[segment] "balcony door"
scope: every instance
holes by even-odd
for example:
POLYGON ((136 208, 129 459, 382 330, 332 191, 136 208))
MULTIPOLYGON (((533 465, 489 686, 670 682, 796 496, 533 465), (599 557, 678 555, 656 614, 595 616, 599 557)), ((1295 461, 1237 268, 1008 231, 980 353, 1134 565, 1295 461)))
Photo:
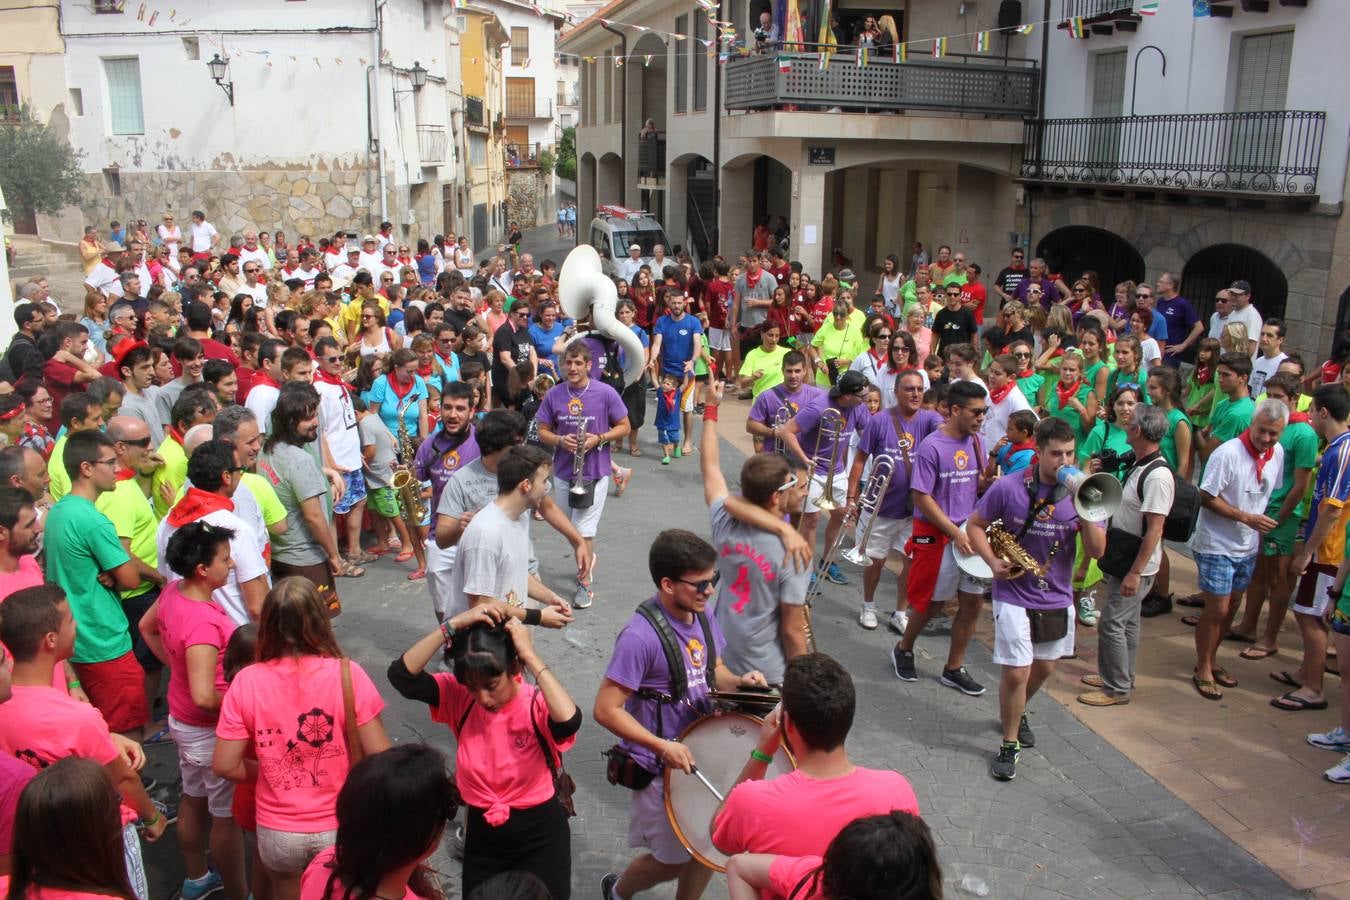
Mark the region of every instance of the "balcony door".
POLYGON ((1281 163, 1284 123, 1279 116, 1262 117, 1260 113, 1281 111, 1287 108, 1287 94, 1294 33, 1289 31, 1243 37, 1240 47, 1237 78, 1233 109, 1238 113, 1259 114, 1237 118, 1233 125, 1229 147, 1230 170, 1233 178, 1242 183, 1270 179, 1281 163))
POLYGON ((1120 158, 1122 127, 1118 120, 1124 109, 1127 50, 1121 49, 1095 54, 1093 71, 1091 117, 1095 120, 1090 130, 1086 161, 1091 169, 1094 180, 1112 182, 1121 180, 1113 174, 1120 158))

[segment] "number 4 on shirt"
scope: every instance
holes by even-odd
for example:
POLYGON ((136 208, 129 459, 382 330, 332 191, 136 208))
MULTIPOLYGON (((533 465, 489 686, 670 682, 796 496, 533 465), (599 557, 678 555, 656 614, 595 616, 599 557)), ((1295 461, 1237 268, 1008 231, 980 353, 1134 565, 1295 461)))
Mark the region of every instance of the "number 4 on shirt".
POLYGON ((732 607, 733 611, 738 614, 742 614, 750 599, 751 590, 748 570, 748 566, 743 564, 739 567, 737 575, 730 588, 731 593, 735 596, 736 600, 732 607))

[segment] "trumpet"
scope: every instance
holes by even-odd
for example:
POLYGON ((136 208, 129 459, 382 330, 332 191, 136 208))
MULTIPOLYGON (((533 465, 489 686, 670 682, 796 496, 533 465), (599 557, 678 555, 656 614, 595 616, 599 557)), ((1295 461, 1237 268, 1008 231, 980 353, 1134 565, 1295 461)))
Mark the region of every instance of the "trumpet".
POLYGON ((813 468, 825 462, 826 468, 825 476, 811 476, 815 478, 824 478, 823 495, 814 503, 817 508, 828 513, 838 508, 839 504, 833 493, 834 474, 839 462, 844 442, 844 433, 846 421, 842 412, 838 408, 830 407, 822 412, 817 428, 817 439, 811 455, 813 468), (821 455, 826 441, 829 441, 828 459, 821 455))
POLYGON ((879 514, 879 508, 894 476, 895 466, 893 458, 887 454, 881 454, 874 459, 872 472, 855 502, 852 514, 857 522, 861 522, 864 514, 870 514, 870 518, 862 532, 858 537, 854 547, 842 553, 842 558, 849 563, 865 568, 870 566, 872 561, 866 554, 866 547, 879 514))
POLYGON ((584 483, 583 473, 586 453, 585 446, 588 435, 588 428, 589 418, 581 417, 578 421, 576 437, 576 448, 574 452, 570 493, 574 495, 583 495, 587 493, 584 483))
POLYGON ((781 435, 781 430, 786 427, 792 416, 789 406, 786 403, 780 407, 776 413, 772 424, 775 434, 772 446, 772 452, 780 455, 785 452, 785 448, 781 435))

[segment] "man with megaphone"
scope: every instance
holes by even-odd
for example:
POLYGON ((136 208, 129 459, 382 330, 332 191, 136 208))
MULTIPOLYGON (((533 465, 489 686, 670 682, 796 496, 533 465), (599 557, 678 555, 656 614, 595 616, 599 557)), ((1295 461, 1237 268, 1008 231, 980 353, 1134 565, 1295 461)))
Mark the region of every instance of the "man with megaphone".
POLYGON ((1025 718, 1025 706, 1053 672, 1059 659, 1074 652, 1073 590, 1072 583, 1076 537, 1081 535, 1086 556, 1100 559, 1106 548, 1104 521, 1120 497, 1118 483, 1112 498, 1104 480, 1088 482, 1072 465, 1076 455, 1073 427, 1059 417, 1042 419, 1034 430, 1038 462, 1031 468, 1003 476, 985 492, 966 524, 971 547, 990 565, 994 578, 992 590, 995 631, 993 661, 1003 667, 999 693, 1003 740, 990 772, 994 778, 1006 781, 1015 777, 1020 748, 1034 746, 1035 738, 1025 718), (990 536, 996 523, 1037 565, 1016 566, 994 551, 990 536))

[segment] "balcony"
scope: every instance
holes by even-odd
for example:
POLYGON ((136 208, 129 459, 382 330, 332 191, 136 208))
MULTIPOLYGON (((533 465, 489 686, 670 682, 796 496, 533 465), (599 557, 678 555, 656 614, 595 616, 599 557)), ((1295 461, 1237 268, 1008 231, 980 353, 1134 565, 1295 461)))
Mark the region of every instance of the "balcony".
POLYGON ((1136 32, 1142 16, 1134 10, 1132 0, 1060 0, 1060 12, 1058 28, 1067 30, 1071 19, 1081 18, 1089 33, 1107 35, 1115 31, 1136 32))
POLYGON ((1286 110, 1286 111, 1136 116, 1028 121, 1025 126, 1021 180, 1043 183, 1126 187, 1139 189, 1291 196, 1315 201, 1326 112, 1286 110))
POLYGON ((445 126, 438 126, 418 125, 417 130, 420 160, 423 166, 432 166, 442 164, 445 160, 447 145, 447 130, 445 126))
POLYGON ((466 125, 484 127, 487 123, 485 115, 484 100, 478 97, 466 96, 464 100, 464 109, 466 125))
POLYGON ((645 138, 640 136, 638 142, 638 159, 639 187, 654 188, 663 186, 666 163, 666 138, 654 134, 645 138))
POLYGON ((941 59, 912 59, 902 63, 872 58, 866 66, 857 66, 853 48, 838 47, 827 69, 821 70, 817 52, 801 52, 734 58, 726 64, 726 105, 727 109, 762 110, 788 106, 885 111, 928 110, 1016 118, 1036 115, 1038 70, 1033 60, 1009 59, 1006 65, 989 57, 951 54, 941 59))

